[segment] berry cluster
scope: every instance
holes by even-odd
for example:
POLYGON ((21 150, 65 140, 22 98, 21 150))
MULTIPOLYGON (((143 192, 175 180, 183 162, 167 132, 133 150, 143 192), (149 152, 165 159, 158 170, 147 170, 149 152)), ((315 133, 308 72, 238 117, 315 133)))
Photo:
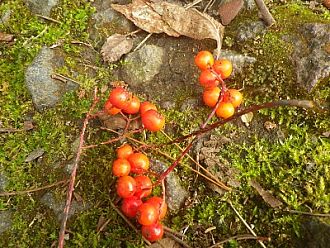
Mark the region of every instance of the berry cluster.
POLYGON ((216 110, 216 115, 221 118, 225 119, 231 117, 235 113, 235 109, 241 104, 243 97, 239 91, 235 89, 227 89, 227 88, 223 80, 227 78, 231 75, 232 71, 232 63, 227 59, 223 59, 215 60, 212 54, 208 51, 200 51, 195 58, 195 63, 201 71, 199 78, 200 85, 204 88, 203 95, 203 100, 206 106, 213 108, 217 105, 218 101, 220 101, 218 106, 216 110))
POLYGON ((153 104, 147 101, 141 103, 138 97, 134 95, 123 87, 115 87, 110 93, 109 97, 104 106, 105 112, 110 115, 114 115, 121 112, 124 114, 140 114, 142 123, 144 128, 148 130, 153 132, 161 130, 165 124, 165 118, 157 111, 157 107, 153 104))
POLYGON ((141 230, 144 237, 152 242, 156 241, 162 238, 164 230, 162 224, 159 222, 165 217, 167 210, 167 203, 160 197, 154 196, 146 200, 145 199, 151 195, 153 185, 151 179, 144 174, 148 172, 150 162, 147 156, 139 152, 134 152, 132 147, 127 143, 116 149, 117 159, 113 162, 112 169, 113 175, 119 177, 116 186, 117 195, 122 198, 121 209, 125 216, 136 219, 142 226, 141 230), (131 172, 135 176, 130 176, 131 172))

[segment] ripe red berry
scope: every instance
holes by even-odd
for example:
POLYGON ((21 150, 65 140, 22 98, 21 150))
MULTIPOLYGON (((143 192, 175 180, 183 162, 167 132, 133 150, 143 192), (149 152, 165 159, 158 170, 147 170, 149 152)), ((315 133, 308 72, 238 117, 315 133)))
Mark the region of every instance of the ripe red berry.
POLYGON ((137 209, 136 217, 138 221, 141 225, 150 225, 156 223, 158 220, 159 215, 157 210, 155 206, 149 203, 143 203, 143 204, 139 206, 138 211, 137 209))
POLYGON ((117 147, 116 153, 118 158, 123 158, 127 159, 129 155, 133 154, 133 148, 128 144, 123 144, 123 145, 118 148, 117 147))
POLYGON ((210 67, 214 64, 214 58, 212 54, 208 51, 201 51, 196 55, 195 59, 195 63, 201 70, 205 70, 210 67))
POLYGON ((216 111, 216 115, 221 118, 226 119, 230 117, 234 114, 235 110, 234 106, 229 102, 221 102, 218 107, 216 111))
POLYGON ((138 174, 141 174, 148 170, 150 165, 150 162, 147 156, 142 153, 134 153, 130 155, 129 155, 127 159, 129 162, 131 166, 131 172, 138 174))
POLYGON ((228 102, 232 103, 235 108, 239 106, 242 102, 243 100, 243 96, 238 90, 234 89, 229 89, 225 92, 223 100, 224 102, 228 102))
POLYGON ((104 106, 104 110, 107 114, 112 115, 114 115, 120 112, 121 110, 113 106, 109 99, 108 99, 105 104, 104 106))
POLYGON ((143 236, 144 237, 151 242, 154 242, 161 239, 163 235, 164 231, 163 226, 159 223, 158 222, 153 224, 145 226, 146 225, 142 226, 142 227, 141 231, 143 236))
POLYGON ((121 209, 125 216, 132 218, 134 218, 136 215, 138 207, 143 203, 140 198, 136 197, 137 196, 134 196, 130 197, 123 199, 121 207, 121 209))
POLYGON ((141 116, 141 120, 144 127, 145 128, 148 130, 153 132, 161 130, 164 127, 165 123, 165 117, 155 110, 152 109, 147 111, 141 116))
POLYGON ((165 201, 160 197, 156 196, 154 196, 150 198, 145 202, 148 203, 149 203, 155 206, 159 213, 159 220, 161 220, 165 217, 167 210, 167 205, 165 201))
POLYGON ((125 108, 129 103, 131 98, 130 94, 128 91, 121 87, 116 87, 118 88, 113 89, 110 94, 109 96, 109 100, 114 107, 121 109, 125 108))
POLYGON ((227 59, 224 58, 224 59, 217 60, 215 61, 213 66, 213 70, 220 75, 222 79, 226 79, 227 78, 231 75, 233 67, 231 62, 227 59))
POLYGON ((146 113, 147 111, 152 109, 157 111, 157 107, 153 104, 147 101, 143 102, 142 102, 140 106, 140 114, 141 116, 144 115, 145 111, 146 113))
POLYGON ((137 185, 135 194, 134 195, 141 199, 148 196, 152 193, 152 182, 148 176, 141 175, 134 177, 135 180, 137 185))
POLYGON ((137 96, 132 96, 132 97, 127 106, 123 108, 123 112, 127 114, 135 114, 139 112, 140 106, 140 101, 137 96))
POLYGON ((221 91, 219 87, 213 87, 215 88, 207 89, 203 92, 203 100, 205 104, 206 105, 213 108, 216 104, 218 101, 221 91))
POLYGON ((121 176, 123 177, 119 177, 117 181, 116 190, 119 197, 126 198, 133 196, 136 191, 136 184, 135 179, 129 176, 121 176))
POLYGON ((208 70, 205 70, 201 72, 199 79, 200 85, 205 88, 212 88, 218 86, 219 82, 217 80, 217 76, 212 72, 208 70))
POLYGON ((126 176, 130 173, 131 167, 130 162, 129 164, 128 160, 122 158, 118 158, 113 162, 112 169, 113 175, 118 176, 116 177, 126 176))

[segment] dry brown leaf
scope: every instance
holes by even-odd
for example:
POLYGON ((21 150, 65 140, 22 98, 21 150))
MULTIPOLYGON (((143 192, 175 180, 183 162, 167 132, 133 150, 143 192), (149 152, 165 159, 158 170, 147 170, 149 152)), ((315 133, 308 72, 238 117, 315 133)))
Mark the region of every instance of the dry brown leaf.
POLYGON ((13 41, 14 37, 14 35, 0 32, 0 42, 9 42, 13 41))
POLYGON ((27 159, 26 157, 25 162, 30 162, 42 156, 44 153, 45 152, 43 148, 38 148, 34 150, 27 156, 27 159))
POLYGON ((176 242, 172 239, 170 238, 164 238, 160 240, 155 243, 151 244, 153 245, 147 246, 150 248, 180 248, 181 246, 176 242))
POLYGON ((142 29, 150 33, 165 33, 171 36, 177 37, 181 35, 200 40, 208 38, 216 40, 218 44, 218 49, 221 49, 221 43, 224 31, 224 27, 217 21, 210 16, 195 9, 187 9, 181 6, 163 1, 155 1, 133 0, 131 4, 123 5, 111 4, 112 8, 123 14, 137 26, 142 29))
POLYGON ((250 180, 249 183, 254 189, 256 189, 259 194, 263 199, 266 203, 267 203, 273 208, 277 208, 281 206, 282 204, 282 202, 277 199, 271 194, 267 191, 263 189, 259 183, 254 180, 250 180))
POLYGON ((114 62, 120 59, 122 55, 126 54, 126 53, 130 52, 133 47, 133 40, 124 35, 118 34, 114 34, 107 38, 106 42, 104 44, 101 49, 101 53, 104 61, 109 63, 114 62))
POLYGON ((243 7, 244 5, 244 1, 242 0, 233 0, 226 2, 222 3, 219 7, 219 14, 223 25, 227 25, 233 20, 243 7))
POLYGON ((24 121, 23 126, 23 130, 28 131, 33 129, 34 127, 34 126, 32 121, 24 121))

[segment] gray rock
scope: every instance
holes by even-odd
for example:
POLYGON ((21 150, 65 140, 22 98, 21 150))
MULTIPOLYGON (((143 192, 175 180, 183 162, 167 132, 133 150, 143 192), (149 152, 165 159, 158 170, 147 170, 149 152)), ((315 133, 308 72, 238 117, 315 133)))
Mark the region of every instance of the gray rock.
POLYGON ((256 58, 247 55, 243 55, 238 53, 231 50, 222 50, 220 56, 220 58, 225 58, 231 61, 233 65, 233 71, 232 76, 233 76, 237 73, 241 73, 243 70, 244 66, 246 66, 249 64, 255 63, 256 62, 256 58))
POLYGON ((78 88, 77 84, 70 81, 66 82, 59 81, 51 78, 51 76, 54 72, 55 68, 61 63, 63 59, 55 53, 55 51, 44 46, 31 64, 27 69, 25 75, 25 82, 30 93, 35 107, 38 111, 42 111, 49 108, 54 107, 60 100, 63 95, 67 92, 78 88))
POLYGON ((146 85, 153 80, 155 76, 159 73, 162 68, 164 56, 165 56, 165 52, 163 48, 155 45, 145 45, 140 49, 129 54, 127 56, 124 61, 125 65, 122 71, 122 76, 124 80, 132 87, 137 87, 142 84, 146 85))
MULTIPOLYGON (((63 210, 65 206, 65 199, 61 200, 56 200, 53 194, 54 193, 47 192, 49 193, 44 194, 41 199, 41 203, 52 209, 55 215, 57 216, 58 220, 61 220, 63 216, 63 210)), ((73 200, 71 204, 71 207, 69 213, 69 218, 73 216, 76 213, 81 212, 89 208, 90 206, 89 204, 85 204, 82 202, 78 202, 74 200, 73 200)))
MULTIPOLYGON (((179 177, 173 172, 171 172, 165 179, 166 197, 166 201, 167 203, 169 208, 174 211, 179 210, 180 208, 184 203, 188 196, 188 192, 182 186, 179 177)), ((157 160, 153 160, 150 169, 152 170, 159 174, 165 171, 168 167, 163 163, 157 160)))
POLYGON ((325 248, 329 247, 330 239, 330 225, 313 218, 312 218, 303 222, 301 227, 302 231, 301 239, 297 241, 297 243, 296 247, 313 248, 317 247, 318 248, 325 248))
POLYGON ((298 84, 310 92, 317 84, 321 80, 327 77, 329 77, 330 73, 330 24, 322 24, 315 23, 311 24, 306 24, 301 27, 301 33, 300 33, 303 37, 303 39, 297 38, 293 42, 295 46, 294 48, 293 59, 295 63, 296 67, 297 80, 298 84))
POLYGON ((120 13, 112 9, 111 6, 112 3, 123 4, 127 3, 127 1, 123 1, 105 0, 97 0, 93 3, 93 7, 95 7, 96 12, 92 14, 90 23, 88 31, 92 40, 98 45, 102 45, 107 37, 114 33, 119 33, 123 34, 128 33, 137 28, 132 23, 120 13))
POLYGON ((37 14, 45 16, 50 17, 51 9, 57 5, 59 1, 57 0, 24 0, 27 6, 33 14, 37 14))
POLYGON ((5 188, 7 184, 8 179, 4 174, 0 173, 0 191, 5 191, 5 188))
POLYGON ((10 9, 6 11, 1 15, 0 20, 1 18, 1 22, 3 25, 7 25, 9 20, 10 20, 10 18, 12 14, 12 9, 11 11, 10 9))
POLYGON ((246 41, 246 40, 255 38, 257 35, 265 33, 267 30, 267 28, 265 24, 261 21, 257 21, 253 22, 250 22, 242 24, 238 29, 236 37, 237 41, 242 42, 246 41))
POLYGON ((12 223, 12 215, 10 211, 0 211, 0 235, 11 227, 12 223))

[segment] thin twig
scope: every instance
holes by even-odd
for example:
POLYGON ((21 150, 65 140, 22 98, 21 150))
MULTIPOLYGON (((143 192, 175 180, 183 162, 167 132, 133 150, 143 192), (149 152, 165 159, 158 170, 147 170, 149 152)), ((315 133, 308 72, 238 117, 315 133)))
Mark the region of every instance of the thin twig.
POLYGON ((255 236, 248 234, 245 234, 241 235, 236 235, 232 237, 227 238, 209 247, 210 248, 222 247, 221 245, 228 242, 232 240, 238 240, 236 241, 243 240, 251 240, 266 241, 270 241, 270 238, 266 237, 255 236))
POLYGON ((284 210, 287 212, 294 214, 298 214, 311 216, 320 217, 330 217, 330 214, 326 214, 316 213, 306 212, 295 210, 284 210))
POLYGON ((10 192, 2 192, 0 193, 0 197, 3 196, 7 196, 20 195, 35 192, 40 191, 54 187, 59 185, 68 183, 70 181, 67 179, 65 180, 59 181, 42 187, 26 190, 22 191, 10 192))
MULTIPOLYGON (((109 200, 110 202, 110 204, 115 211, 116 211, 118 215, 120 215, 125 222, 137 233, 141 235, 140 231, 128 220, 124 214, 122 214, 122 212, 115 206, 111 200, 109 200)), ((142 236, 142 238, 147 245, 151 245, 151 243, 146 239, 142 236)))
POLYGON ((298 107, 316 110, 314 111, 325 112, 329 110, 327 109, 323 109, 318 106, 315 102, 307 100, 301 100, 293 99, 291 100, 282 100, 271 102, 264 103, 259 105, 253 105, 238 112, 232 116, 226 119, 218 121, 205 127, 205 128, 201 129, 184 136, 178 138, 164 144, 158 145, 155 147, 161 147, 165 145, 169 145, 175 143, 179 143, 191 137, 205 133, 206 133, 219 127, 227 123, 237 119, 239 117, 250 112, 254 112, 258 111, 262 109, 279 107, 284 106, 298 107))
POLYGON ((66 229, 66 225, 68 218, 71 205, 72 198, 74 187, 77 170, 80 159, 82 152, 82 148, 84 144, 84 139, 85 133, 89 120, 96 105, 99 100, 97 96, 97 88, 95 88, 94 93, 94 97, 93 102, 87 114, 83 123, 83 127, 81 132, 80 134, 79 145, 70 178, 70 181, 67 193, 67 197, 65 207, 63 212, 63 216, 60 229, 58 243, 58 248, 63 248, 64 244, 64 238, 66 229))
POLYGON ((187 248, 191 248, 191 246, 190 246, 183 241, 173 234, 169 232, 165 231, 165 235, 169 237, 175 241, 183 246, 183 247, 187 248))
MULTIPOLYGON (((256 233, 253 230, 249 225, 243 218, 236 209, 230 201, 226 201, 231 207, 239 218, 247 228, 253 236, 257 237, 256 233)), ((266 248, 265 244, 262 241, 258 240, 259 244, 264 248, 266 248)))
POLYGON ((81 84, 79 82, 74 80, 74 79, 67 77, 61 74, 55 73, 51 75, 51 78, 57 80, 61 81, 65 83, 67 83, 69 81, 73 82, 79 85, 81 84))
POLYGON ((133 51, 133 52, 136 51, 141 48, 146 41, 152 36, 152 33, 149 33, 137 46, 133 51))
POLYGON ((62 24, 63 23, 55 19, 45 16, 37 14, 36 15, 36 16, 46 20, 51 21, 58 24, 62 24))
POLYGON ((172 229, 164 225, 163 224, 164 231, 166 231, 172 233, 172 234, 182 238, 187 238, 186 235, 183 234, 175 231, 172 229))
POLYGON ((275 19, 273 17, 269 11, 263 0, 255 0, 255 2, 262 16, 262 18, 265 22, 268 27, 269 27, 276 23, 275 19))
POLYGON ((194 7, 194 6, 203 1, 204 0, 195 0, 195 1, 184 6, 186 7, 183 8, 188 9, 194 7))

